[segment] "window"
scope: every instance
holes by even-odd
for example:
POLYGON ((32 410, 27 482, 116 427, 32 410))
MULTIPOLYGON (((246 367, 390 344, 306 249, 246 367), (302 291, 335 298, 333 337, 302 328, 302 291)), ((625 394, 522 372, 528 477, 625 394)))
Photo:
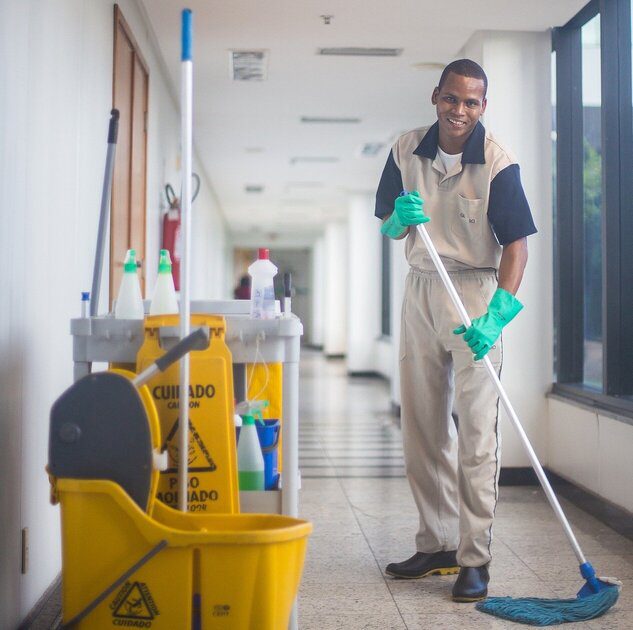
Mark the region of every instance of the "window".
POLYGON ((583 384, 600 389, 602 383, 603 354, 602 349, 602 251, 601 240, 602 210, 601 106, 600 37, 600 15, 598 14, 581 27, 582 91, 583 192, 583 311, 584 324, 583 337, 583 384))
POLYGON ((553 31, 555 80, 555 121, 553 138, 556 152, 555 179, 555 368, 557 393, 633 416, 633 178, 630 173, 633 162, 633 120, 631 33, 633 0, 593 0, 565 25, 553 31))

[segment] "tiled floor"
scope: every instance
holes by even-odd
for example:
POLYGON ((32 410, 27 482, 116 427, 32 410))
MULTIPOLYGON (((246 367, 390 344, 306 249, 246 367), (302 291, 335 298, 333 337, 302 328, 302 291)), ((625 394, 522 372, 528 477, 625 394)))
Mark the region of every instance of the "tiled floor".
MULTIPOLYGON (((347 630, 513 628, 525 627, 478 613, 472 604, 456 604, 449 599, 454 576, 401 581, 386 577, 382 571, 388 562, 405 559, 414 552, 413 544, 417 515, 404 474, 400 433, 389 414, 388 386, 378 379, 347 379, 343 361, 327 361, 315 353, 304 352, 302 359, 300 401, 301 414, 300 455, 303 482, 301 515, 314 523, 299 598, 299 626, 301 630, 347 630)), ((582 583, 576 561, 556 520, 540 489, 525 487, 502 487, 497 512, 489 593, 493 596, 573 597, 582 583)), ((564 625, 569 629, 633 629, 633 543, 563 499, 562 504, 586 555, 601 574, 617 576, 625 585, 617 605, 604 616, 594 621, 564 625)))

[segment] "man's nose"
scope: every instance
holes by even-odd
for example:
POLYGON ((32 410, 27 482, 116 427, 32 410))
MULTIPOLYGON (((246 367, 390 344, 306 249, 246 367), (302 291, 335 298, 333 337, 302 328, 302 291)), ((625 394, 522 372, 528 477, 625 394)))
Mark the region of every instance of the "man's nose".
POLYGON ((457 102, 454 106, 454 110, 455 114, 463 115, 464 111, 464 103, 462 102, 457 102))

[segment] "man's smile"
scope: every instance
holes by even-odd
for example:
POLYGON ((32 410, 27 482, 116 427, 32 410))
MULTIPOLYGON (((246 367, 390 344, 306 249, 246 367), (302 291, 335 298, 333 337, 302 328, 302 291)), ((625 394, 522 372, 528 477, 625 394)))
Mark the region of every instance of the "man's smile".
POLYGON ((462 128, 467 125, 466 121, 460 120, 455 118, 447 117, 447 121, 453 126, 457 128, 462 128))

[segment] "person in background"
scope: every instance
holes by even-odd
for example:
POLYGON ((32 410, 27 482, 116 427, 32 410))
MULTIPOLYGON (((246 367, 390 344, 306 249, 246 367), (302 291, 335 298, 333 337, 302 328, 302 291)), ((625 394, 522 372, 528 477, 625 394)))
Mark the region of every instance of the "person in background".
POLYGON ((241 277, 238 286, 234 290, 234 299, 250 299, 250 276, 246 274, 241 277))
POLYGON ((396 141, 389 156, 377 190, 375 215, 383 221, 381 232, 394 239, 407 238, 405 251, 409 267, 402 309, 400 348, 401 416, 406 472, 419 514, 419 528, 415 539, 416 553, 409 559, 387 565, 385 573, 401 579, 460 572, 451 592, 455 601, 468 602, 486 598, 491 556, 492 525, 498 496, 500 455, 498 395, 480 360, 487 354, 500 374, 502 358, 501 331, 524 308, 516 296, 527 261, 527 236, 537 232, 521 183, 518 162, 479 121, 486 108, 487 77, 483 69, 471 60, 461 59, 446 66, 430 100, 436 108, 437 122, 404 134, 396 141), (415 227, 423 222, 473 322, 469 329, 459 325, 459 317, 415 227), (450 412, 457 413, 458 429, 450 412))

